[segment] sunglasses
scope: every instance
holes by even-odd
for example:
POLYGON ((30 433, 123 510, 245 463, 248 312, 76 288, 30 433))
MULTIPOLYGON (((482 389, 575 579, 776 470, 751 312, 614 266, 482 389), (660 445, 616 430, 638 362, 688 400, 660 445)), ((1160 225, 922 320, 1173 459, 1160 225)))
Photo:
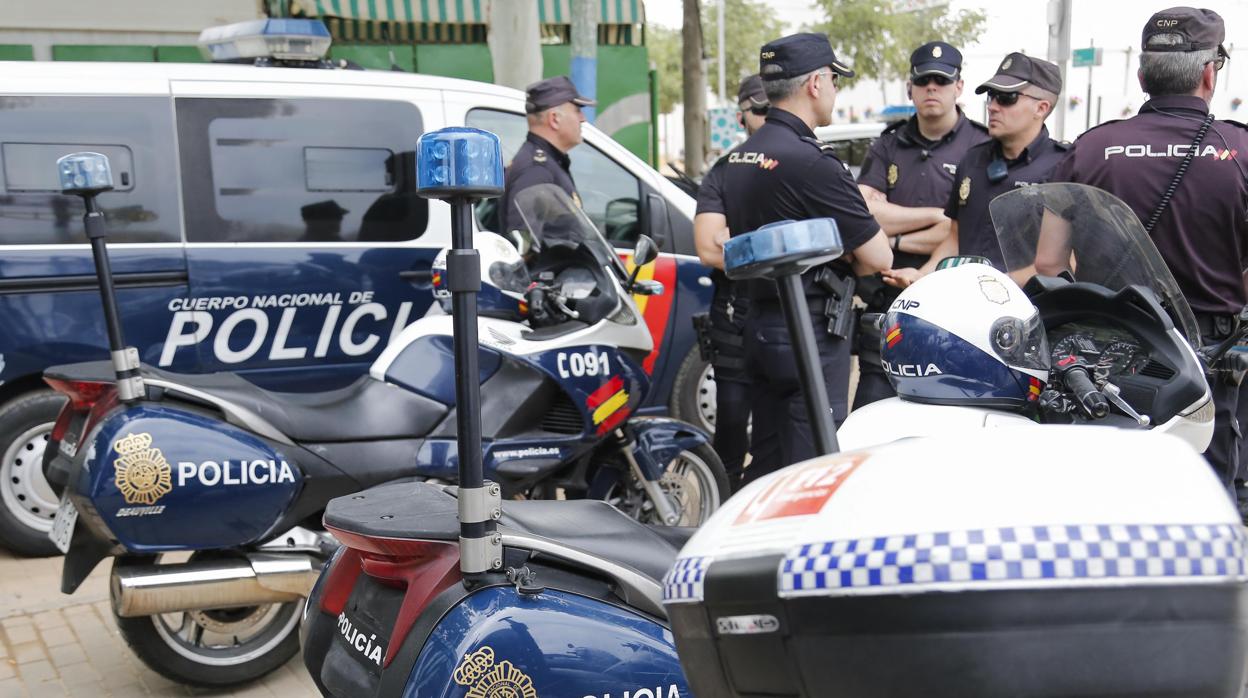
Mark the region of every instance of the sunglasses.
POLYGON ((761 106, 753 106, 748 108, 749 112, 757 116, 766 116, 769 111, 769 105, 765 105, 761 106))
POLYGON ((933 82, 942 87, 952 84, 954 80, 945 76, 935 75, 926 75, 918 77, 912 78, 911 82, 914 86, 921 87, 926 87, 933 82))
POLYGON ((986 93, 986 98, 988 102, 995 102, 1003 107, 1010 107, 1017 103, 1020 97, 1028 97, 1040 101, 1038 98, 1019 92, 1005 92, 989 89, 986 93))

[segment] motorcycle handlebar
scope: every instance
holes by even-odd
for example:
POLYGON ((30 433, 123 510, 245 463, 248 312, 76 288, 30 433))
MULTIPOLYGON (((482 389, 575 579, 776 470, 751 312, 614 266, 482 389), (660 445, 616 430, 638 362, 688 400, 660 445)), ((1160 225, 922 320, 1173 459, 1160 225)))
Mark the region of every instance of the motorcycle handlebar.
POLYGON ((1094 419, 1101 419, 1109 414, 1109 404, 1107 399, 1094 385, 1085 367, 1077 365, 1068 369, 1064 375, 1064 380, 1068 389, 1074 394, 1084 411, 1094 419))

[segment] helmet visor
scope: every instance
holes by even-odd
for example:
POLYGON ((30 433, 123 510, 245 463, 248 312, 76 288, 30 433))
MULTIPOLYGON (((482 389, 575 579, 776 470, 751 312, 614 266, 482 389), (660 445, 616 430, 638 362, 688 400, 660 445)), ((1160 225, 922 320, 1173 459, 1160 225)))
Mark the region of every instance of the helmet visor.
POLYGON ((524 294, 530 285, 531 279, 523 259, 512 262, 497 261, 489 265, 488 276, 491 283, 502 291, 517 294, 524 294))
POLYGON ((997 355, 1008 365, 1015 368, 1042 370, 1048 370, 1050 363, 1050 353, 1044 326, 1037 311, 1026 320, 1010 316, 1003 317, 994 322, 990 331, 989 344, 997 355))

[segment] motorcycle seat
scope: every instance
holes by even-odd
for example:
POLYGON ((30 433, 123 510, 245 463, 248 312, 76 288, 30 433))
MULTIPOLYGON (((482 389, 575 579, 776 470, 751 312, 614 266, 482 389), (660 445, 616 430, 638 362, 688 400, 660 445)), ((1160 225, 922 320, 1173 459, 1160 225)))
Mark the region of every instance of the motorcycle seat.
MULTIPOLYGON (((144 377, 176 386, 181 386, 243 408, 265 420, 294 441, 309 442, 338 442, 421 437, 429 433, 447 414, 448 407, 430 399, 371 378, 365 375, 344 388, 316 393, 292 393, 268 391, 233 373, 184 374, 171 372, 145 365, 140 370, 144 377)), ((53 367, 46 372, 49 376, 112 381, 114 375, 110 361, 98 361, 53 367)), ((186 397, 194 399, 194 395, 185 392, 186 397)))
MULTIPOLYGON (((504 500, 500 529, 539 536, 601 559, 626 566, 660 584, 663 577, 674 562, 679 551, 696 529, 689 528, 649 526, 636 521, 605 502, 597 500, 542 501, 535 500, 504 500)), ((420 483, 395 483, 375 487, 355 495, 331 500, 323 519, 327 526, 372 537, 458 541, 456 488, 420 483)))

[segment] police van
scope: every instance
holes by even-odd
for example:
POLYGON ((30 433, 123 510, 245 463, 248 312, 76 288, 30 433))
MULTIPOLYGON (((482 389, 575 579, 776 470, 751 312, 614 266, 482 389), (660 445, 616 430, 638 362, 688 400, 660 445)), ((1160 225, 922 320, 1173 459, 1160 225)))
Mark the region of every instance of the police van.
MULTIPOLYGON (((81 200, 59 194, 54 162, 65 153, 89 150, 108 155, 118 187, 99 199, 107 214, 111 258, 127 337, 148 364, 179 372, 231 371, 271 390, 318 391, 341 387, 363 373, 390 340, 431 305, 431 262, 450 241, 449 206, 415 195, 414 148, 420 134, 448 126, 473 126, 499 134, 509 161, 526 134, 523 92, 484 83, 394 72, 220 64, 0 63, 0 320, 0 543, 25 553, 51 552, 45 537, 58 503, 41 476, 42 452, 61 402, 41 381, 49 365, 104 358, 107 344, 90 252, 83 233, 81 200)), ((649 411, 690 413, 697 405, 695 380, 705 377, 689 318, 707 307, 711 293, 709 271, 697 261, 692 236, 694 200, 602 132, 586 124, 583 143, 572 152, 572 170, 586 213, 620 249, 629 249, 640 233, 656 239, 664 254, 640 274, 664 282, 667 294, 639 299, 657 347, 644 363, 654 383, 649 411)))

